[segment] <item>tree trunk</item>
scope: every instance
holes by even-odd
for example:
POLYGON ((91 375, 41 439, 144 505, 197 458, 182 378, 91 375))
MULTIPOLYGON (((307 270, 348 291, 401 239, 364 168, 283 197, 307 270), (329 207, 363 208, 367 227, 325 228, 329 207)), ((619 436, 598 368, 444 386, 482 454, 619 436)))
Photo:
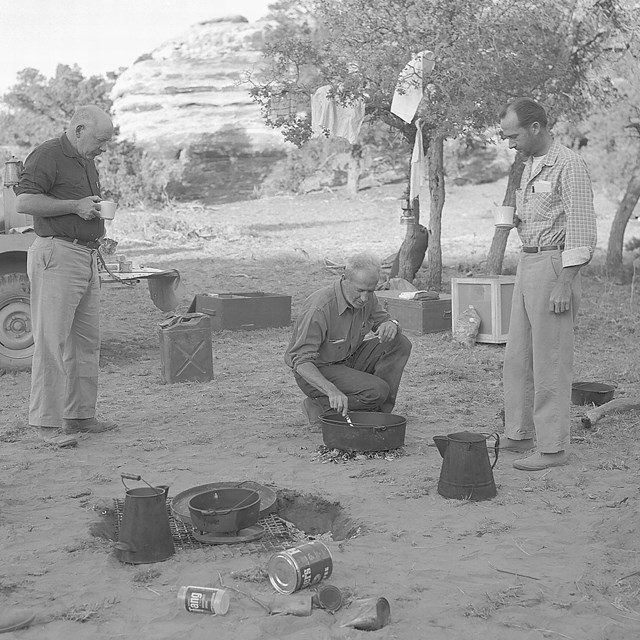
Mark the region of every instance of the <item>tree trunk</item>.
MULTIPOLYGON (((503 260, 510 229, 495 228, 494 234, 486 261, 486 271, 488 275, 500 275, 502 271, 503 260)), ((515 206, 516 202, 515 194, 516 190, 519 186, 524 167, 524 158, 521 153, 517 153, 510 170, 507 186, 503 200, 502 205, 507 206, 515 206)))
MULTIPOLYGON (((412 211, 415 222, 407 225, 406 235, 400 248, 397 259, 398 263, 397 276, 401 277, 409 282, 413 281, 424 260, 428 244, 428 234, 427 230, 424 226, 419 224, 420 212, 420 206, 419 197, 414 197, 412 204, 412 211)), ((391 277, 395 277, 395 264, 392 268, 391 277)))
MULTIPOLYGON (((422 266, 429 241, 429 235, 427 230, 420 222, 420 200, 418 194, 410 204, 413 220, 406 224, 406 234, 391 269, 390 277, 400 277, 412 283, 418 271, 422 266)), ((407 188, 404 196, 408 199, 411 189, 412 159, 411 154, 409 164, 407 188)), ((416 129, 412 130, 413 138, 406 136, 407 141, 412 149, 415 141, 416 129)))
POLYGON ((617 210, 612 223, 608 241, 606 261, 606 271, 609 276, 613 276, 621 272, 623 264, 622 256, 623 254, 623 244, 624 236, 627 224, 640 198, 640 152, 639 150, 633 173, 629 181, 623 198, 617 210))
POLYGON ((427 150, 427 158, 429 181, 430 201, 429 246, 427 261, 427 289, 440 291, 442 287, 442 260, 441 237, 441 226, 442 212, 445 200, 445 189, 443 147, 443 136, 438 136, 431 141, 427 150))
POLYGON ((362 169, 362 159, 363 149, 361 144, 352 144, 350 151, 350 158, 347 170, 347 191, 349 196, 356 196, 359 189, 359 182, 362 169))

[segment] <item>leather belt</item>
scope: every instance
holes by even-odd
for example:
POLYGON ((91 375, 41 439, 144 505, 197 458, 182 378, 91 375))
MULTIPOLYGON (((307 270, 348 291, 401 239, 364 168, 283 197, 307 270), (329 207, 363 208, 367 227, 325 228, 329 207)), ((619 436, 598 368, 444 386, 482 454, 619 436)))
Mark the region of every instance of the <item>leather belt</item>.
POLYGON ((98 241, 85 240, 75 239, 69 237, 63 236, 51 236, 55 239, 59 239, 70 243, 79 245, 94 250, 98 249, 100 246, 100 242, 98 241))
POLYGON ((522 251, 526 253, 536 253, 544 251, 563 250, 565 245, 548 245, 546 246, 523 246, 522 251))

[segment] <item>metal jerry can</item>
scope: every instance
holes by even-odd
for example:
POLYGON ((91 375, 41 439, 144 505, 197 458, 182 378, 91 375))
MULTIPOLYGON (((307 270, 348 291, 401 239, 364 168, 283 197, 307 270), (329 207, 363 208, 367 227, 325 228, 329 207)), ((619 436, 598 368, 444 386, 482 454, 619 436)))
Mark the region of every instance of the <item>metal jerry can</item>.
POLYGON ((162 377, 165 383, 192 381, 206 382, 213 379, 213 361, 210 318, 207 314, 199 313, 191 313, 184 315, 177 315, 162 322, 159 326, 159 336, 161 356, 161 369, 162 377))

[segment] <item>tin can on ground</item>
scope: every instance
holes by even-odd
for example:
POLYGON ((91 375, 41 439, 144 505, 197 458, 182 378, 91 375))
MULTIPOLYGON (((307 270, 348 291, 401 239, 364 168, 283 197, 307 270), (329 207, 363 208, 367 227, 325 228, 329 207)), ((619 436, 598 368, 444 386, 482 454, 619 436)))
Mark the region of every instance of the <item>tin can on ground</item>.
POLYGON ((206 613, 214 615, 224 615, 228 612, 230 601, 229 593, 224 589, 193 586, 181 586, 178 592, 177 598, 180 608, 184 608, 186 611, 196 613, 206 613))
POLYGON ((313 597, 312 601, 313 605, 331 612, 335 612, 341 608, 343 601, 342 593, 339 588, 329 584, 318 587, 313 597))
POLYGON ((359 608, 354 619, 344 623, 340 626, 349 627, 361 630, 372 631, 378 630, 387 625, 390 618, 390 605, 387 599, 383 597, 373 597, 357 601, 353 604, 359 605, 359 608))
POLYGON ((333 567, 332 555, 325 544, 319 541, 313 541, 276 553, 270 557, 267 568, 270 581, 274 588, 280 593, 289 594, 318 583, 331 575, 333 567))

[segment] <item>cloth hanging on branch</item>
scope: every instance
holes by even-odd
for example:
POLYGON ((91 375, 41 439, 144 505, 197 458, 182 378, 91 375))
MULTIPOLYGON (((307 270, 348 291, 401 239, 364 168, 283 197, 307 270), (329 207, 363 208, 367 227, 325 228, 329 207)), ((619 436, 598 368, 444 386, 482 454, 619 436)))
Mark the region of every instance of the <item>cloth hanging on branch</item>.
POLYGON ((423 95, 423 80, 433 69, 435 64, 433 51, 425 50, 416 55, 403 69, 399 75, 393 97, 390 111, 408 123, 413 120, 423 95))
POLYGON ((409 202, 413 204, 413 199, 419 196, 424 174, 423 166, 424 162, 424 150, 422 132, 422 122, 419 118, 415 124, 416 128, 416 132, 411 162, 410 179, 410 185, 409 202))
POLYGON ((324 135, 328 132, 331 137, 342 137, 347 139, 353 145, 357 140, 365 113, 364 101, 360 98, 345 106, 334 97, 328 95, 331 90, 331 86, 325 85, 316 90, 311 99, 312 137, 324 135))

